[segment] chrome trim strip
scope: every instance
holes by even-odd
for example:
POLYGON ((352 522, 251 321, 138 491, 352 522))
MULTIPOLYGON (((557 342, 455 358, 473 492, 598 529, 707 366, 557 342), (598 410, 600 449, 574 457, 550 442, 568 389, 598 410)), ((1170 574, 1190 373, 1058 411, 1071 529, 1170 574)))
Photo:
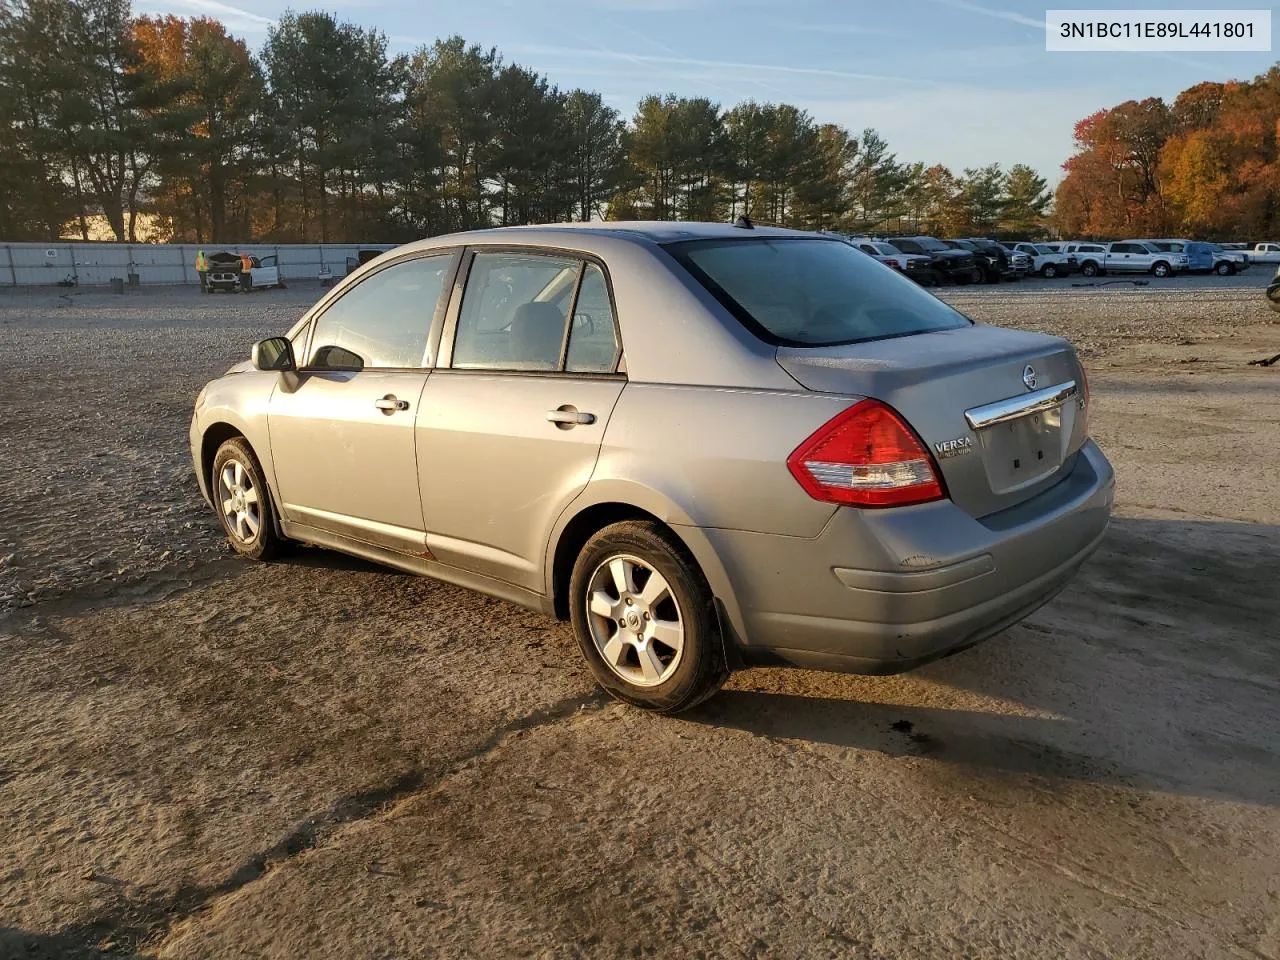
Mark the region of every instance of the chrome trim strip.
POLYGON ((971 409, 965 412, 965 418, 971 428, 977 430, 1059 406, 1077 393, 1077 384, 1073 379, 1069 381, 1018 397, 1014 397, 971 409))

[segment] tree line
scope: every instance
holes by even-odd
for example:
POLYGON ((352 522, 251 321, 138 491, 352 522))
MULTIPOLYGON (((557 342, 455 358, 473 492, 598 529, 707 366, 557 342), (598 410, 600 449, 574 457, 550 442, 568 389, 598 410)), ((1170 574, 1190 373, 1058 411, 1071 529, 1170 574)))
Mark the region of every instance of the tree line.
POLYGON ((924 231, 953 235, 1039 232, 1052 196, 1043 178, 1026 165, 964 169, 901 162, 872 128, 855 134, 788 104, 745 102, 728 108, 703 97, 648 96, 627 120, 592 90, 561 90, 536 72, 455 36, 406 54, 389 55, 386 36, 321 12, 285 13, 256 54, 215 19, 133 16, 128 0, 0 0, 0 239, 37 240, 89 234, 89 220, 102 216, 116 239, 135 241, 141 216, 158 217, 175 241, 392 242, 482 226, 611 218, 727 220, 742 214, 763 222, 811 229, 924 231))
POLYGON ((1129 101, 1087 117, 1075 126, 1076 153, 1063 165, 1066 173, 1056 192, 1055 222, 1066 235, 1117 239, 1134 236, 1190 236, 1222 240, 1280 237, 1280 65, 1248 82, 1200 83, 1181 92, 1171 105, 1159 98, 1129 101))

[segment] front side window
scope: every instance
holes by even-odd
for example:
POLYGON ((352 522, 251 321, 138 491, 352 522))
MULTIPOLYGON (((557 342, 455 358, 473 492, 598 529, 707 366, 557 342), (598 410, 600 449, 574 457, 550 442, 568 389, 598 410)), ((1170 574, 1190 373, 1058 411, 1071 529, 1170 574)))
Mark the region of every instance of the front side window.
POLYGON ((858 342, 969 326, 968 319, 896 272, 884 270, 843 243, 813 239, 763 238, 744 240, 691 241, 667 245, 666 249, 743 324, 760 338, 775 345, 812 346, 858 342))
POLYGON ((308 366, 317 369, 420 368, 426 365, 426 351, 432 319, 442 292, 452 255, 443 254, 404 261, 372 274, 350 289, 324 311, 314 323, 308 366))

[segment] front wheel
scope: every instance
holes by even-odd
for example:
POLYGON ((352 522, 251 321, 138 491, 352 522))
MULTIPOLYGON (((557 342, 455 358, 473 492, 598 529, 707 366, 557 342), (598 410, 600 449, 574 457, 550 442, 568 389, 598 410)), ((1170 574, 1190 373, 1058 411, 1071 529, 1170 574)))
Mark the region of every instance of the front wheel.
POLYGON ((1151 271, 1154 276, 1158 278, 1163 278, 1168 277, 1170 273, 1170 269, 1169 265, 1163 262, 1158 262, 1152 266, 1151 271))
POLYGON ((1232 264, 1224 261, 1218 264, 1215 269, 1216 273, 1220 276, 1228 276, 1235 272, 1232 264))
POLYGON ((1042 276, 1047 279, 1052 279, 1058 277, 1058 270, 1055 264, 1050 263, 1044 265, 1041 271, 1042 276))
POLYGON ((275 530, 273 507, 260 464, 248 442, 238 436, 223 443, 215 456, 211 479, 211 495, 224 531, 232 548, 241 555, 256 560, 270 560, 280 552, 283 542, 275 530))
POLYGON ((576 561, 570 581, 571 620, 581 649, 598 683, 614 697, 638 707, 669 714, 693 707, 717 692, 728 674, 711 590, 691 554, 669 531, 654 522, 628 521, 606 526, 587 542, 576 561))
POLYGON ((1081 272, 1083 276, 1090 278, 1097 276, 1099 272, 1099 268, 1097 264, 1091 261, 1084 263, 1081 269, 1081 272))

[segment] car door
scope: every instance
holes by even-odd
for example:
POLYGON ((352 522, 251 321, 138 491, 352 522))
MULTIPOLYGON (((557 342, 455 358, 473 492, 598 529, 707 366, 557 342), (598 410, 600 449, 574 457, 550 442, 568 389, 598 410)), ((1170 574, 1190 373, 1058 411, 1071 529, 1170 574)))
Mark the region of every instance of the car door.
POLYGON ((1113 243, 1110 248, 1107 258, 1107 269, 1119 272, 1122 271, 1126 272, 1136 269, 1133 262, 1134 255, 1132 245, 1128 243, 1113 243))
POLYGON ((594 468, 607 422, 626 381, 619 369, 621 351, 608 279, 602 264, 577 255, 531 249, 476 248, 463 267, 445 327, 440 360, 424 391, 417 426, 420 485, 428 548, 438 561, 542 593, 545 550, 553 523, 586 484, 594 468))
POLYGON ((251 273, 253 287, 270 287, 277 286, 279 282, 278 262, 275 255, 260 258, 257 265, 251 273))
POLYGON ((402 552, 423 554, 425 533, 419 489, 414 424, 431 363, 429 343, 432 325, 442 319, 442 295, 457 263, 456 253, 410 256, 369 274, 326 305, 311 319, 297 373, 284 375, 271 396, 268 413, 272 460, 283 514, 293 522, 402 552))

